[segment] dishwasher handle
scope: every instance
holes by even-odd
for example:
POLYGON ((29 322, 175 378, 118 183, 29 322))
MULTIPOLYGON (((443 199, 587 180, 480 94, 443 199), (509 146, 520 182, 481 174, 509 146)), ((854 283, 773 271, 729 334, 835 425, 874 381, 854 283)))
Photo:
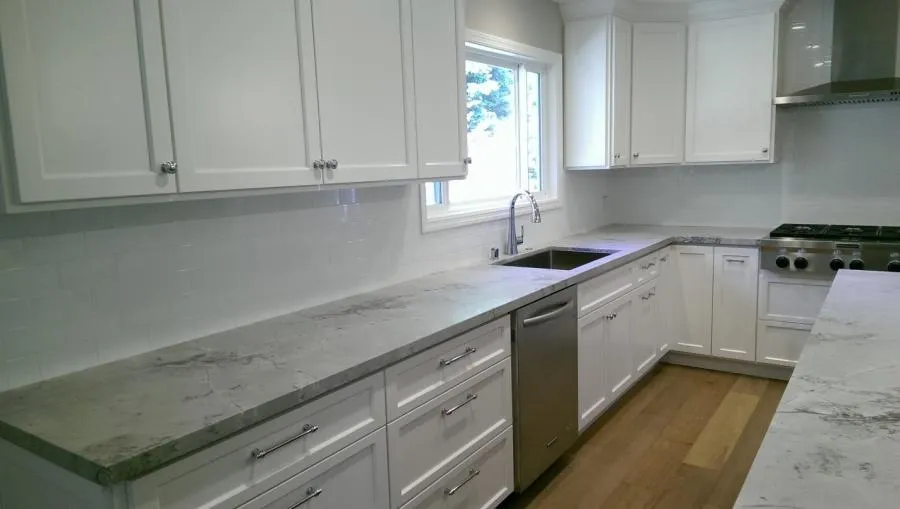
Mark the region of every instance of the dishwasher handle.
POLYGON ((522 323, 524 327, 528 327, 538 325, 557 318, 564 314, 572 308, 574 301, 571 300, 545 313, 532 317, 524 319, 522 323))

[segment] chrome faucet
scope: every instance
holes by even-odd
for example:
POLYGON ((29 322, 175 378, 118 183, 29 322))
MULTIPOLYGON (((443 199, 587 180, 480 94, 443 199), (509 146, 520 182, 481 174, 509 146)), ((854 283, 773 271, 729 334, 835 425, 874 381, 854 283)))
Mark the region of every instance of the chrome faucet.
POLYGON ((509 208, 508 231, 508 238, 507 240, 505 254, 510 255, 518 254, 518 245, 524 243, 524 226, 521 227, 521 234, 516 235, 515 214, 515 205, 518 198, 524 196, 529 199, 532 209, 532 223, 541 223, 542 219, 538 204, 533 194, 527 189, 517 193, 512 197, 509 208))

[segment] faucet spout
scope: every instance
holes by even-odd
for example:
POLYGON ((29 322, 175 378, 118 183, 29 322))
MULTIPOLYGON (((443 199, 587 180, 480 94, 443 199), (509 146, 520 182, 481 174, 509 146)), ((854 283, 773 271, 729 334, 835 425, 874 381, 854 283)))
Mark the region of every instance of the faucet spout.
POLYGON ((532 193, 526 189, 515 194, 510 201, 508 224, 508 236, 506 246, 505 254, 510 255, 518 254, 518 245, 524 243, 524 227, 520 235, 516 235, 515 214, 515 205, 519 197, 525 196, 529 200, 532 210, 532 223, 541 223, 542 219, 540 209, 536 199, 532 193))

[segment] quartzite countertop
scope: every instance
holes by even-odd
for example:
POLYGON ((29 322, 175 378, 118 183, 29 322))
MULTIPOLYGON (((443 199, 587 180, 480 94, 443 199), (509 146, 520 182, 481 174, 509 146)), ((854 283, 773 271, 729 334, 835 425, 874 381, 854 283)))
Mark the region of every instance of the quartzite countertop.
POLYGON ((900 505, 900 350, 900 273, 842 271, 837 276, 792 376, 736 504, 736 508, 846 509, 889 508, 900 505))
POLYGON ((549 294, 594 277, 672 243, 753 245, 768 232, 762 229, 614 226, 552 243, 556 246, 614 249, 619 253, 568 272, 485 265, 443 272, 93 368, 0 394, 0 437, 91 481, 109 484, 138 477, 352 381, 364 377, 549 294))

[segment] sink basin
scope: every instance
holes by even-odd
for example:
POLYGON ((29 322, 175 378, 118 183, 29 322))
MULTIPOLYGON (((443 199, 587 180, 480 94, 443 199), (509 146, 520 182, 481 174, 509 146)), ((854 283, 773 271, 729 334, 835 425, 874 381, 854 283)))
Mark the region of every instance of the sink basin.
POLYGON ((498 263, 500 265, 518 267, 536 268, 556 270, 571 270, 614 254, 619 251, 569 248, 548 248, 498 263))

